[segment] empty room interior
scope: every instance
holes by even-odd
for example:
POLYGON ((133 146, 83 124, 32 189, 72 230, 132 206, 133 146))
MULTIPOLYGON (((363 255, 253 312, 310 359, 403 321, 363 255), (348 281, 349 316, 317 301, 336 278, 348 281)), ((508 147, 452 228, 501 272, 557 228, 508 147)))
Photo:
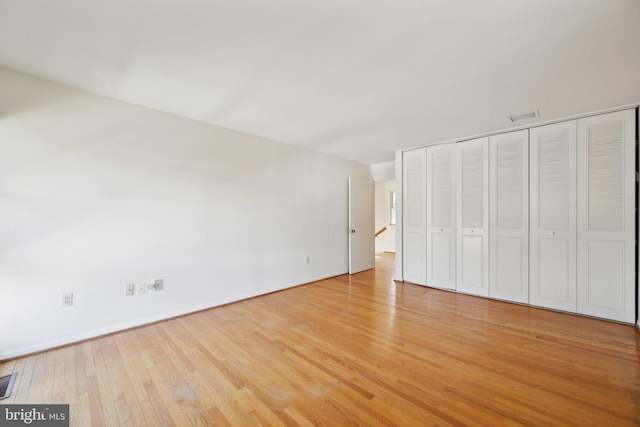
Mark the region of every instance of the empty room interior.
POLYGON ((0 426, 61 407, 70 426, 320 426, 473 426, 640 426, 640 323, 638 319, 638 109, 640 102, 640 2, 636 0, 470 0, 229 1, 69 0, 64 2, 0 0, 0 426))

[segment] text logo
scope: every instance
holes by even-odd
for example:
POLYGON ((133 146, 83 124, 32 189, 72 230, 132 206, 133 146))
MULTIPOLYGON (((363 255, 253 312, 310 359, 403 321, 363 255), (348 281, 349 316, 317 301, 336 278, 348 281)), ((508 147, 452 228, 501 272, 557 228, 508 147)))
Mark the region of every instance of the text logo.
POLYGON ((12 404, 14 405, 0 405, 0 427, 9 426, 27 426, 50 427, 69 427, 69 404, 40 405, 12 404))

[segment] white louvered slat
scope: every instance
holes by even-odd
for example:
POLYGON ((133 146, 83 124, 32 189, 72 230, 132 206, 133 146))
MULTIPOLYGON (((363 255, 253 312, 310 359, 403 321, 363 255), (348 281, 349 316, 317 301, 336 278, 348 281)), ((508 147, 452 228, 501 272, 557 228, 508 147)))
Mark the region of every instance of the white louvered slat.
POLYGON ((496 143, 496 151, 497 195, 496 193, 497 216, 496 223, 498 228, 503 229, 520 229, 522 226, 522 171, 522 138, 517 138, 500 141, 496 143))
POLYGON ((425 181, 424 160, 419 156, 408 156, 406 163, 406 207, 407 213, 406 220, 408 226, 421 226, 425 220, 424 203, 424 199, 426 196, 425 181))
POLYGON ((484 193, 484 154, 483 147, 479 145, 473 145, 468 147, 462 146, 461 148, 462 198, 462 228, 479 228, 483 227, 484 193))
POLYGON ((588 229, 592 231, 624 231, 624 207, 623 156, 624 152, 623 123, 619 121, 590 126, 588 130, 588 194, 588 229))
POLYGON ((451 180, 452 150, 446 151, 438 151, 433 153, 432 174, 433 181, 432 186, 433 196, 432 198, 433 226, 444 227, 448 227, 452 226, 451 198, 454 196, 453 191, 453 186, 451 180))
POLYGON ((566 230, 569 225, 569 153, 569 133, 562 130, 557 132, 547 133, 540 136, 538 144, 539 167, 538 176, 538 212, 539 228, 544 229, 559 229, 566 230))

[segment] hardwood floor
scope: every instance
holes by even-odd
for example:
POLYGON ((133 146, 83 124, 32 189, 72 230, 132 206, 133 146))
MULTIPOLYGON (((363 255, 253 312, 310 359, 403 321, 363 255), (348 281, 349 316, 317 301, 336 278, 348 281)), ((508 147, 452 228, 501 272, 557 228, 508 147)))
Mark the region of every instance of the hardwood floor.
POLYGON ((377 260, 377 269, 351 276, 346 275, 22 358, 0 364, 0 375, 19 371, 12 396, 0 403, 70 403, 72 426, 256 425, 395 426, 438 425, 514 425, 636 426, 640 425, 640 335, 634 327, 391 281, 394 256, 386 254, 377 260))

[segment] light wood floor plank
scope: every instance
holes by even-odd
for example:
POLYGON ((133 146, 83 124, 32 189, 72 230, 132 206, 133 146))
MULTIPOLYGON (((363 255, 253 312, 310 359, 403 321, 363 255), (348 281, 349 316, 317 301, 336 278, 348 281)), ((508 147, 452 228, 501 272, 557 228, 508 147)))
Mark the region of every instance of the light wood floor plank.
POLYGON ((12 396, 0 403, 70 403, 72 426, 287 426, 291 425, 316 426, 361 425, 371 426, 446 425, 567 426, 640 426, 640 334, 630 326, 392 281, 394 256, 386 254, 378 258, 376 269, 351 276, 344 275, 73 345, 0 363, 0 374, 18 373, 12 396))

